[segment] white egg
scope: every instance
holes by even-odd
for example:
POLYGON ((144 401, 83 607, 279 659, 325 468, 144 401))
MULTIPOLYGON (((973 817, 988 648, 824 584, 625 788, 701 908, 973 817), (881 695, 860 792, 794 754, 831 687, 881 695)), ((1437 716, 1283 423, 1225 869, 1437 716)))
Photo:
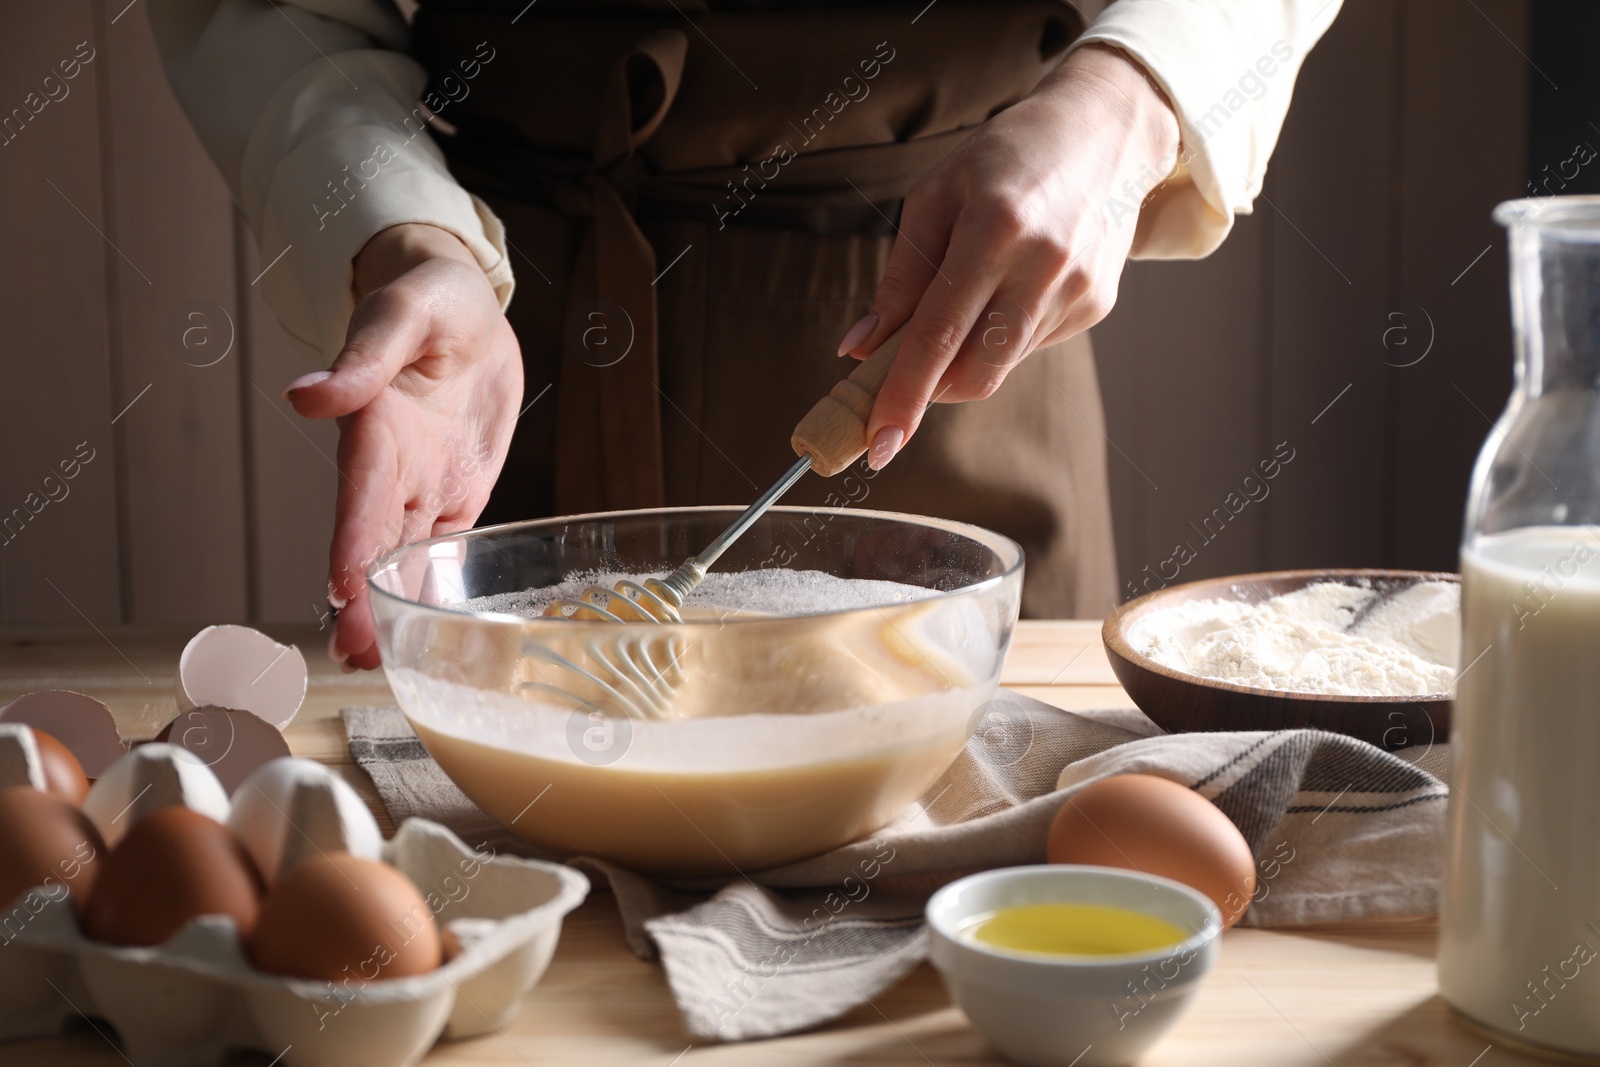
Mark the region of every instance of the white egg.
POLYGON ((268 887, 306 856, 342 850, 367 860, 380 860, 383 842, 381 831, 367 805, 348 783, 322 764, 304 758, 288 757, 268 762, 249 775, 235 791, 228 825, 252 856, 268 887))
POLYGON ((184 806, 222 823, 227 820, 230 806, 227 793, 212 770, 199 757, 179 747, 164 743, 142 744, 112 763, 92 786, 81 807, 109 847, 114 848, 130 828, 148 814, 170 806, 184 806))

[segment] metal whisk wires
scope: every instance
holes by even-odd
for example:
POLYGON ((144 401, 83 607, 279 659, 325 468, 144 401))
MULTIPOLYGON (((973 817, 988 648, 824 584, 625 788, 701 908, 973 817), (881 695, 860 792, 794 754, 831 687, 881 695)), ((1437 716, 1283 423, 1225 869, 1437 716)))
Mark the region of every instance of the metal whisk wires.
MULTIPOLYGON (((613 587, 589 586, 576 598, 559 599, 546 608, 543 615, 578 621, 666 623, 683 622, 681 610, 689 594, 700 584, 710 566, 785 492, 811 468, 812 457, 805 454, 697 556, 686 561, 666 577, 618 581, 613 587)), ((644 636, 591 640, 584 645, 592 670, 548 650, 524 649, 568 670, 576 671, 625 713, 634 718, 661 718, 670 714, 672 691, 683 679, 680 664, 687 650, 679 637, 644 636)))

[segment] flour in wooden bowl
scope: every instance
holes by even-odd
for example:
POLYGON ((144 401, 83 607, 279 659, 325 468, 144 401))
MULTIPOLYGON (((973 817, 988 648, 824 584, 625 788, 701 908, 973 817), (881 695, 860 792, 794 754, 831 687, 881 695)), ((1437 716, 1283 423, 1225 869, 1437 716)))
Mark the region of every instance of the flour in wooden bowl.
POLYGON ((1449 692, 1456 675, 1459 656, 1460 590, 1455 582, 1419 582, 1385 599, 1372 588, 1335 582, 1318 582, 1257 604, 1231 599, 1192 601, 1148 612, 1126 632, 1131 647, 1160 664, 1188 674, 1244 686, 1323 695, 1422 696, 1449 692))

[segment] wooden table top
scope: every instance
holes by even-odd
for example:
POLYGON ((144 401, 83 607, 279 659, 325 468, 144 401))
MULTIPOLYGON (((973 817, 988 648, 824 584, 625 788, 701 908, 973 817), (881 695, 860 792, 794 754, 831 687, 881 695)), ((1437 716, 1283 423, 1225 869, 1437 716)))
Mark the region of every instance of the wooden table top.
MULTIPOLYGON (((1540 1062, 1490 1043, 1456 1023, 1435 991, 1435 924, 1427 919, 1273 931, 1236 929, 1225 935, 1220 966, 1205 982, 1190 1010, 1142 1062, 1145 1067, 1361 1067, 1483 1067, 1540 1062)), ((1003 1063, 948 999, 935 972, 924 964, 886 993, 832 1025, 801 1035, 730 1045, 700 1044, 687 1037, 659 967, 628 952, 610 895, 599 891, 567 919, 554 961, 510 1025, 494 1036, 437 1046, 425 1062, 433 1067, 540 1064, 787 1065, 835 1063, 930 1065, 1003 1063)), ((195 627, 134 627, 96 629, 0 629, 0 703, 31 690, 66 687, 106 701, 127 737, 150 737, 177 713, 172 685, 178 652, 195 627)), ((1007 686, 1071 710, 1130 706, 1101 649, 1098 622, 1023 622, 1003 673, 1007 686)), ((342 674, 322 654, 326 635, 309 626, 263 626, 271 635, 302 647, 312 674, 307 702, 286 734, 293 752, 333 765, 374 807, 386 829, 391 829, 370 782, 349 758, 337 712, 342 705, 393 703, 381 673, 342 674)), ((122 1053, 93 1033, 0 1047, 0 1062, 9 1065, 125 1065, 122 1053)))

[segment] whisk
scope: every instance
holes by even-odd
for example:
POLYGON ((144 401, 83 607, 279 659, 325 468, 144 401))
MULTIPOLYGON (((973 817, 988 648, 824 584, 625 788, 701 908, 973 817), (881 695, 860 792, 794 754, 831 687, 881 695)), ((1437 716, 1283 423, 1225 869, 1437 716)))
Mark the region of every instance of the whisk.
MULTIPOLYGON (((621 580, 608 589, 598 585, 585 588, 578 597, 556 600, 542 614, 566 619, 616 622, 681 623, 681 608, 719 556, 810 469, 828 478, 842 471, 867 450, 867 418, 900 346, 902 331, 897 331, 811 408, 796 426, 790 442, 799 459, 697 556, 690 558, 663 579, 621 580)), ((630 717, 657 718, 668 713, 673 688, 683 680, 679 665, 686 649, 677 637, 661 640, 641 635, 634 639, 592 639, 584 647, 593 669, 587 669, 549 649, 530 647, 526 651, 567 670, 576 671, 630 717)), ((543 683, 524 683, 548 689, 543 683)))

